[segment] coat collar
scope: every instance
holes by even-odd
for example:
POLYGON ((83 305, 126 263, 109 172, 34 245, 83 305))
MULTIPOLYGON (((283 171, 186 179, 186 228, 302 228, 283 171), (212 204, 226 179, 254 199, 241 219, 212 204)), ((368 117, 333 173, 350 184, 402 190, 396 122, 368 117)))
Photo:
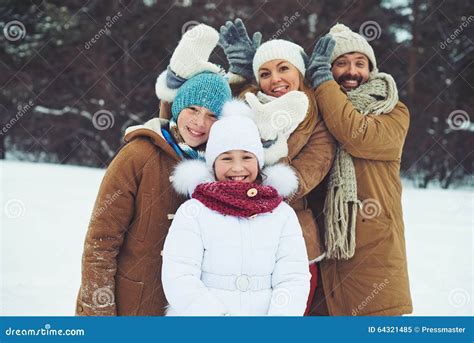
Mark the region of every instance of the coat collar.
POLYGON ((161 131, 162 128, 167 128, 169 124, 169 120, 158 118, 153 118, 145 123, 140 125, 131 126, 126 129, 124 137, 124 141, 127 143, 139 137, 146 137, 150 139, 153 144, 157 146, 177 161, 181 161, 181 159, 170 145, 166 141, 161 131))

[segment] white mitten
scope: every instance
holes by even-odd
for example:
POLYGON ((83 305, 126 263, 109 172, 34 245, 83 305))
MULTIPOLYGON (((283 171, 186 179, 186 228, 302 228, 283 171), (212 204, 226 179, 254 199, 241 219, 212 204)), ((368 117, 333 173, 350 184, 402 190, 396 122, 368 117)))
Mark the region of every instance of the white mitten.
POLYGON ((288 149, 287 138, 282 133, 278 133, 276 139, 269 142, 264 140, 265 147, 264 148, 264 157, 265 165, 271 166, 280 160, 280 159, 288 156, 288 149))
POLYGON ((199 24, 186 32, 182 37, 171 58, 170 63, 170 67, 173 72, 180 77, 188 79, 197 74, 207 71, 217 73, 222 69, 219 66, 208 61, 211 53, 217 45, 219 38, 219 33, 213 28, 204 24, 199 24))
POLYGON ((292 91, 263 105, 254 94, 249 92, 245 94, 246 101, 256 114, 255 117, 257 126, 260 132, 262 139, 267 140, 276 138, 278 133, 282 133, 287 139, 298 126, 305 118, 309 105, 309 101, 305 93, 300 91, 292 91))

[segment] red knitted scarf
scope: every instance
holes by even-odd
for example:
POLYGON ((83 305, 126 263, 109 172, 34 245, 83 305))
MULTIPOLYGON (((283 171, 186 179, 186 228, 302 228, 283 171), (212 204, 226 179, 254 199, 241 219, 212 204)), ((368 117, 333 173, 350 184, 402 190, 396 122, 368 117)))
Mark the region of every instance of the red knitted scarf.
POLYGON ((222 214, 240 217, 250 217, 253 215, 270 212, 278 206, 282 201, 281 197, 273 187, 260 185, 253 183, 248 183, 236 181, 224 181, 220 182, 214 182, 201 184, 196 187, 192 197, 202 202, 205 206, 222 214))

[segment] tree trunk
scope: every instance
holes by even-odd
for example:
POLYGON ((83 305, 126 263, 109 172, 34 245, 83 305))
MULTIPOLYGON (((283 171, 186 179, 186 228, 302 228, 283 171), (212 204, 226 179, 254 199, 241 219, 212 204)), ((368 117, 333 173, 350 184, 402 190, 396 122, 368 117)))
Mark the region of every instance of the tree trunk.
POLYGON ((5 138, 2 134, 0 137, 0 160, 4 160, 5 158, 5 138))
POLYGON ((419 13, 418 15, 419 4, 419 0, 413 0, 412 11, 413 15, 412 32, 412 37, 411 46, 409 50, 408 63, 408 78, 407 91, 408 97, 410 104, 415 104, 416 100, 415 97, 416 83, 417 61, 418 46, 419 42, 418 31, 418 21, 419 13))

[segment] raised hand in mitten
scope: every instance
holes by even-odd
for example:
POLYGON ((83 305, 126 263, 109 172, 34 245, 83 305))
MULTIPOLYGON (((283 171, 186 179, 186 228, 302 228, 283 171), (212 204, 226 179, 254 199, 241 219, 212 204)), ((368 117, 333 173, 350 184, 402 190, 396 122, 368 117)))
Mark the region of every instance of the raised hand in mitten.
POLYGON ((250 39, 244 24, 240 18, 237 18, 233 24, 230 20, 224 25, 220 29, 219 44, 223 49, 229 63, 229 72, 243 77, 248 80, 252 80, 253 76, 253 71, 252 66, 253 58, 257 49, 260 45, 262 36, 260 32, 255 32, 253 35, 252 40, 250 39))
POLYGON ((290 135, 304 119, 306 115, 309 103, 308 99, 304 92, 297 91, 293 91, 264 104, 251 92, 245 94, 246 101, 255 113, 254 120, 259 130, 264 150, 265 160, 265 164, 272 165, 282 158, 287 157, 288 153, 288 149, 287 140, 290 135))
POLYGON ((330 59, 335 47, 335 41, 329 33, 320 39, 317 43, 310 58, 308 67, 306 73, 307 78, 310 80, 313 88, 316 88, 324 82, 330 80, 334 80, 331 70, 331 66, 330 59))
POLYGON ((214 49, 217 45, 219 38, 218 32, 213 28, 204 24, 199 24, 186 32, 182 37, 171 58, 169 68, 173 73, 182 78, 188 79, 195 75, 205 71, 217 73, 222 69, 216 64, 209 62, 209 57, 214 49))
POLYGON ((168 102, 172 102, 179 88, 186 80, 199 73, 207 71, 217 73, 221 71, 220 67, 208 61, 210 55, 216 46, 219 38, 218 32, 211 27, 203 24, 199 24, 186 32, 182 37, 178 45, 172 55, 168 68, 158 78, 155 87, 156 94, 159 99, 168 102))
POLYGON ((250 92, 245 94, 245 98, 250 107, 255 111, 255 120, 258 128, 263 139, 271 139, 275 137, 277 132, 281 133, 287 138, 305 118, 309 105, 309 101, 305 93, 300 91, 292 91, 265 104, 260 102, 256 95, 250 92))

